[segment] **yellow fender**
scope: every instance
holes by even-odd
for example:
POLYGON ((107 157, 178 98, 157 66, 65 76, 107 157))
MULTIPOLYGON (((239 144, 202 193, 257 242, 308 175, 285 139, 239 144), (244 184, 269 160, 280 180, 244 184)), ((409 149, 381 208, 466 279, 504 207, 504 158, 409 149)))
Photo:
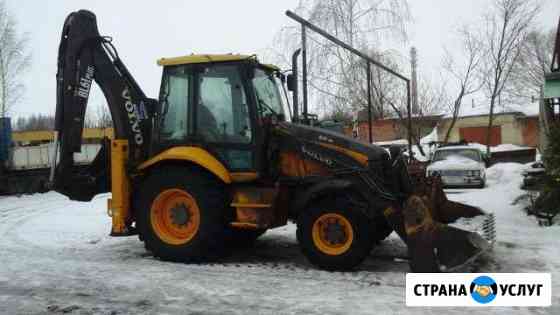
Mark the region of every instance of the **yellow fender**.
POLYGON ((224 183, 229 184, 232 182, 231 174, 220 161, 219 161, 207 151, 198 147, 175 147, 164 151, 141 164, 138 168, 139 170, 143 170, 162 161, 179 160, 189 161, 204 168, 221 179, 224 183))

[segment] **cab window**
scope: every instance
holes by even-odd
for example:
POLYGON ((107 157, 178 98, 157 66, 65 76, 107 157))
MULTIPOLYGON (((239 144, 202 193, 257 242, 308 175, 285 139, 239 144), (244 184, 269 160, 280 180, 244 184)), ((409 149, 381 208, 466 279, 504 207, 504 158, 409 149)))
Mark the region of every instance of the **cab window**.
POLYGON ((251 123, 247 101, 242 80, 237 66, 231 65, 218 66, 214 65, 203 70, 199 77, 199 100, 197 110, 197 133, 205 142, 222 143, 234 143, 247 144, 252 142, 251 123))
POLYGON ((191 72, 184 67, 180 66, 167 68, 164 73, 161 92, 160 96, 161 110, 159 125, 159 137, 161 141, 180 141, 185 139, 189 133, 192 124, 189 123, 189 116, 188 112, 192 87, 191 82, 193 77, 191 72))
POLYGON ((278 87, 272 72, 268 72, 261 69, 256 69, 254 75, 252 82, 255 90, 255 98, 257 100, 259 111, 263 117, 269 114, 284 114, 282 100, 279 92, 278 87))

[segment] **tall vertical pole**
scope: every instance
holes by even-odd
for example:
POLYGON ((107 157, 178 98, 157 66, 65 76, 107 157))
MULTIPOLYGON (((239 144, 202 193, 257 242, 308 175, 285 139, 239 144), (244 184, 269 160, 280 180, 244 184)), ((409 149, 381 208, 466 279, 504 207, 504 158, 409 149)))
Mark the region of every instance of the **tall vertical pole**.
POLYGON ((298 57, 302 49, 298 49, 293 53, 292 58, 292 75, 295 81, 295 86, 294 84, 292 93, 293 97, 293 116, 292 121, 297 123, 298 121, 299 123, 299 95, 298 91, 299 87, 298 78, 298 64, 297 66, 298 57))
POLYGON ((419 114, 420 112, 418 104, 417 93, 417 88, 418 90, 417 83, 417 51, 415 47, 412 47, 410 52, 411 58, 411 99, 412 113, 415 114, 419 114))
POLYGON ((371 79, 372 81, 371 74, 371 65, 369 61, 367 63, 367 87, 368 107, 368 137, 370 145, 373 141, 372 136, 372 108, 371 87, 371 79))
POLYGON ((408 129, 408 143, 409 157, 411 161, 413 157, 412 146, 412 122, 411 111, 412 113, 411 106, 411 85, 409 80, 406 81, 407 95, 407 107, 408 123, 407 121, 408 129))
POLYGON ((303 106, 303 120, 305 124, 309 124, 308 117, 308 98, 307 75, 307 50, 306 41, 307 43, 306 34, 306 26, 302 24, 302 35, 301 33, 302 41, 302 72, 303 106))

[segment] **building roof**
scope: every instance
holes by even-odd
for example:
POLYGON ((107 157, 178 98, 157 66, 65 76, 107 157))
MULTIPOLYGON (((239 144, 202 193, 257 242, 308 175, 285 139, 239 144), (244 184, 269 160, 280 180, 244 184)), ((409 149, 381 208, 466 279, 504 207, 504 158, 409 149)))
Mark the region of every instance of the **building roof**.
MULTIPOLYGON (((530 103, 522 106, 520 105, 496 106, 495 109, 494 115, 507 115, 524 116, 529 117, 538 116, 539 112, 539 106, 538 101, 534 103, 530 103)), ((459 116, 460 118, 475 117, 481 117, 489 115, 489 106, 478 106, 474 107, 463 104, 460 111, 459 116)), ((452 114, 448 113, 441 119, 448 119, 452 118, 452 114)))

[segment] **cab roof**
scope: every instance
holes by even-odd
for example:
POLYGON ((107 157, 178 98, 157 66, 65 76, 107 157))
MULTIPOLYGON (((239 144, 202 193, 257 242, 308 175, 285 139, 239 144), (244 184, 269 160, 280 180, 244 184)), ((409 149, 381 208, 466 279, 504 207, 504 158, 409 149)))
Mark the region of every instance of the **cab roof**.
MULTIPOLYGON (((191 55, 175 57, 167 58, 162 58, 157 60, 157 64, 161 66, 168 66, 190 64, 199 64, 206 63, 223 62, 242 61, 254 58, 257 61, 256 55, 230 54, 191 54, 191 55)), ((260 64, 263 66, 272 70, 280 70, 277 66, 269 64, 260 64)))

